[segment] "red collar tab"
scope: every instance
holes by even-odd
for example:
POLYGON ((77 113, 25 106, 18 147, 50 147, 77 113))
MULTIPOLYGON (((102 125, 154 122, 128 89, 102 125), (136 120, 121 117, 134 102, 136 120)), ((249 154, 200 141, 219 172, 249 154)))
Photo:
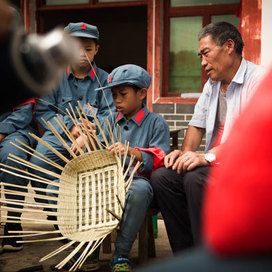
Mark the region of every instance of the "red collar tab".
POLYGON ((116 119, 117 122, 120 118, 121 118, 122 114, 120 111, 116 119))
POLYGON ((92 67, 92 69, 90 73, 91 78, 94 79, 96 71, 94 67, 92 67))
POLYGON ((140 110, 135 117, 135 119, 137 122, 139 124, 145 115, 145 112, 142 110, 140 110))
POLYGON ((32 103, 33 105, 33 111, 34 111, 36 106, 37 100, 37 98, 33 98, 29 99, 22 103, 14 107, 13 110, 14 111, 18 108, 25 105, 30 104, 32 103))
POLYGON ((112 81, 112 76, 110 74, 108 77, 108 83, 111 83, 112 81))
POLYGON ((80 28, 84 30, 88 27, 83 23, 83 24, 80 25, 80 28))
POLYGON ((67 67, 67 72, 66 70, 67 76, 68 76, 70 72, 70 67, 67 67))

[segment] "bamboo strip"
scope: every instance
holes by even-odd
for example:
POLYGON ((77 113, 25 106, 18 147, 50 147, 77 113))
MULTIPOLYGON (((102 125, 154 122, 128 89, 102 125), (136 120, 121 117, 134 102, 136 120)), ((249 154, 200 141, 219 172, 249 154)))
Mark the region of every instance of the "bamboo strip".
POLYGON ((49 220, 34 220, 30 222, 29 220, 25 220, 28 218, 25 219, 25 217, 22 221, 22 219, 17 221, 15 220, 3 220, 0 222, 6 223, 10 223, 27 224, 35 224, 40 226, 41 222, 44 225, 51 225, 59 223, 57 222, 59 221, 49 220))
POLYGON ((13 233, 22 234, 26 233, 27 235, 27 233, 32 234, 30 233, 35 234, 48 234, 50 233, 57 234, 62 232, 59 230, 55 230, 47 231, 49 230, 44 231, 34 230, 35 231, 27 230, 22 230, 14 231, 10 230, 9 233, 13 233))
POLYGON ((60 165, 51 160, 45 156, 41 153, 37 151, 31 147, 27 145, 18 139, 16 137, 15 141, 16 141, 22 145, 26 147, 33 152, 26 151, 28 150, 22 148, 18 145, 12 142, 10 142, 11 144, 24 151, 32 156, 37 158, 61 170, 62 172, 63 168, 61 165, 60 165), (39 156, 35 154, 35 153, 39 154, 39 156))
POLYGON ((71 241, 66 244, 53 251, 40 259, 40 262, 44 261, 58 254, 69 247, 73 245, 76 241, 71 241))
POLYGON ((77 261, 70 270, 73 271, 77 271, 75 270, 79 269, 86 260, 96 249, 103 241, 108 234, 105 235, 100 239, 96 241, 92 241, 88 243, 85 249, 78 260, 77 261), (88 249, 91 247, 91 250, 88 249))
POLYGON ((114 217, 118 220, 121 221, 121 217, 120 217, 115 213, 107 208, 106 209, 107 213, 108 212, 114 217))
POLYGON ((67 115, 64 111, 55 105, 51 103, 48 101, 41 99, 43 98, 39 98, 37 99, 48 104, 52 106, 58 110, 59 111, 60 111, 65 115, 67 115))
POLYGON ((134 161, 135 157, 133 154, 130 158, 130 160, 127 168, 125 173, 124 174, 124 180, 128 174, 132 164, 134 161))
POLYGON ((60 263, 56 265, 56 268, 60 269, 75 256, 75 255, 82 247, 86 242, 80 242, 76 248, 74 248, 74 250, 65 258, 60 263))
MULTIPOLYGON (((28 193, 27 192, 27 196, 31 197, 36 198, 47 200, 57 201, 58 200, 58 196, 52 196, 45 195, 39 194, 28 193)), ((24 192, 15 191, 9 190, 3 190, 5 191, 1 191, 5 194, 11 194, 19 196, 26 196, 26 193, 24 192)), ((56 195, 57 195, 57 191, 56 190, 56 195)))
POLYGON ((120 199, 118 195, 116 193, 116 197, 120 206, 122 210, 123 212, 124 210, 124 206, 122 204, 120 199))
POLYGON ((106 122, 104 122, 105 126, 106 129, 112 143, 112 145, 115 143, 114 136, 112 132, 110 123, 108 119, 107 120, 107 125, 106 122))
MULTIPOLYGON (((57 190, 51 189, 42 188, 36 187, 32 187, 36 192, 53 193, 57 193, 57 190)), ((4 182, 1 182, 1 185, 11 187, 24 189, 28 189, 28 188, 27 184, 26 186, 22 185, 12 184, 4 182)), ((9 189, 5 189, 5 188, 2 190, 6 191, 13 192, 13 191, 9 189)))
MULTIPOLYGON (((18 238, 18 234, 20 234, 20 236, 21 238, 34 237, 45 235, 49 235, 49 234, 51 235, 55 233, 53 233, 50 231, 51 232, 44 233, 28 234, 22 234, 18 233, 17 235, 0 236, 0 238, 18 238)), ((7 232, 10 233, 10 231, 7 232)), ((14 233, 16 233, 15 231, 14 233)))
POLYGON ((63 138, 53 126, 49 121, 47 122, 48 126, 56 137, 65 148, 71 156, 71 157, 75 158, 77 157, 76 155, 71 149, 63 138))
MULTIPOLYGON (((68 109, 66 109, 68 113, 68 114, 72 120, 77 129, 81 136, 82 138, 81 129, 79 125, 78 125, 79 123, 76 116, 74 111, 71 105, 71 103, 69 103, 69 106, 73 115, 73 117, 71 114, 68 109)), ((79 146, 75 138, 73 138, 74 140, 72 142, 76 147, 78 151, 79 151, 81 155, 84 154, 84 150, 79 146)))
MULTIPOLYGON (((97 148, 96 145, 93 139, 93 135, 92 137, 93 134, 97 134, 96 133, 93 128, 92 129, 91 123, 88 118, 80 103, 79 104, 79 100, 78 102, 79 106, 83 114, 85 119, 87 122, 89 127, 90 127, 92 134, 92 135, 90 134, 88 128, 85 128, 86 124, 84 127, 86 130, 87 135, 91 143, 93 150, 95 150, 96 152, 97 148)), ((84 122, 83 123, 84 125, 84 122)))
POLYGON ((126 149, 125 154, 123 157, 123 161, 122 168, 124 169, 125 168, 125 164, 128 152, 129 142, 130 141, 125 140, 126 149))
MULTIPOLYGON (((81 130, 80 130, 81 136, 85 145, 85 148, 86 146, 88 152, 91 152, 91 148, 90 148, 89 144, 85 138, 86 137, 83 137, 84 132, 81 132, 81 130)), ((87 128, 85 123, 83 121, 82 124, 83 126, 87 137, 89 138, 87 134, 88 129, 87 128)), ((83 117, 80 112, 77 106, 76 109, 78 113, 80 120, 83 120, 83 117)), ((79 103, 78 103, 79 105, 81 104, 79 103)))
POLYGON ((55 241, 59 241, 67 239, 68 238, 63 236, 61 237, 56 237, 43 239, 35 240, 27 240, 17 241, 17 243, 29 243, 44 242, 55 241))
POLYGON ((49 144, 39 137, 32 133, 29 133, 29 135, 30 135, 35 139, 45 146, 56 155, 65 162, 68 163, 69 161, 69 159, 68 159, 59 152, 49 144))
POLYGON ((3 193, 7 194, 11 194, 19 196, 25 196, 23 197, 27 196, 31 197, 36 198, 47 200, 57 201, 58 199, 58 197, 56 196, 50 196, 37 194, 33 194, 27 193, 27 194, 26 196, 25 192, 11 191, 3 191, 3 193))
POLYGON ((125 186, 126 192, 127 192, 133 179, 135 173, 138 169, 142 163, 143 162, 140 162, 138 161, 133 170, 129 178, 125 184, 125 186))
MULTIPOLYGON (((36 213, 44 215, 50 215, 57 216, 57 212, 51 211, 46 211, 34 209, 25 208, 23 209, 24 213, 32 213, 36 214, 36 213)), ((1 208, 0 206, 0 210, 5 211, 11 211, 18 212, 22 212, 22 208, 17 208, 6 206, 2 206, 1 208)), ((8 216, 8 218, 13 218, 10 216, 8 216)), ((33 218, 33 220, 36 220, 36 218, 33 218)))
MULTIPOLYGON (((85 259, 85 256, 88 256, 88 252, 93 243, 93 241, 92 241, 88 243, 87 244, 87 245, 84 250, 81 254, 80 256, 73 265, 70 269, 70 271, 75 271, 79 268, 80 268, 83 263, 83 259, 85 259)), ((91 250, 93 253, 93 249, 92 251, 93 247, 91 250)))
POLYGON ((52 171, 46 169, 42 167, 36 165, 30 162, 20 158, 17 156, 13 154, 9 154, 9 159, 13 158, 13 159, 16 163, 16 161, 22 163, 20 164, 30 168, 34 169, 41 172, 45 172, 52 176, 56 178, 60 178, 60 175, 52 171))
MULTIPOLYGON (((53 180, 47 179, 43 177, 37 175, 29 172, 25 170, 16 168, 17 167, 14 167, 0 163, 0 166, 14 170, 18 172, 24 173, 25 174, 29 176, 24 178, 27 178, 28 180, 32 180, 40 182, 38 181, 40 180, 47 181, 47 182, 55 185, 56 186, 60 186, 58 185, 59 183, 53 180), (32 179, 31 177, 36 177, 36 179, 32 179)), ((7 169, 0 168, 0 170, 4 171, 5 170, 7 169)), ((12 173, 16 173, 14 172, 10 172, 14 175, 16 175, 12 173)), ((10 160, 14 161, 11 157, 10 160)))
POLYGON ((58 114, 54 117, 54 119, 65 134, 67 138, 68 138, 71 143, 72 141, 73 143, 74 139, 71 133, 63 121, 58 114))
MULTIPOLYGON (((104 140, 107 148, 108 146, 109 148, 109 144, 108 142, 105 134, 104 131, 103 131, 99 121, 94 113, 92 108, 90 104, 88 102, 88 106, 96 123, 96 125, 97 125, 104 140)), ((100 143, 99 139, 98 142, 99 143, 100 143)))
POLYGON ((56 205, 54 204, 39 204, 24 202, 25 201, 20 202, 20 204, 18 204, 18 202, 13 201, 1 200, 0 201, 2 203, 9 204, 13 204, 14 206, 14 204, 18 205, 23 204, 25 206, 27 206, 39 208, 52 208, 50 209, 56 208, 56 205))
MULTIPOLYGON (((93 138, 101 151, 103 149, 102 144, 99 140, 97 136, 95 131, 93 129, 91 125, 90 127, 92 134, 93 138)), ((92 109, 92 113, 93 115, 93 111, 92 109)), ((88 105, 90 108, 89 104, 88 105)), ((97 151, 97 146, 96 149, 97 151)))
POLYGON ((32 178, 28 176, 28 172, 25 170, 20 171, 22 172, 24 171, 26 175, 22 175, 6 169, 2 168, 0 168, 1 171, 8 173, 14 176, 20 177, 28 180, 33 180, 43 184, 52 184, 56 185, 52 182, 47 182, 40 179, 32 178))

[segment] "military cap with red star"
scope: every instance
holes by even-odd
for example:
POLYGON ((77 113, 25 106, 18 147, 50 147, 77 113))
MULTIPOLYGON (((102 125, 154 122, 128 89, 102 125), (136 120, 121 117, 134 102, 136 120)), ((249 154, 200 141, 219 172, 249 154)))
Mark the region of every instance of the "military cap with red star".
POLYGON ((69 23, 64 29, 64 31, 68 33, 72 36, 77 37, 90 38, 98 40, 99 38, 99 32, 97 27, 93 25, 88 24, 83 22, 79 22, 77 23, 69 23))

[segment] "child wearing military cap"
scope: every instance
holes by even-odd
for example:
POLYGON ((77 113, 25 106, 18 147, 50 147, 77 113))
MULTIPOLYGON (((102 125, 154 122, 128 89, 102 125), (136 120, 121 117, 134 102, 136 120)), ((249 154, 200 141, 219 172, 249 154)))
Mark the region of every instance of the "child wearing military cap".
MULTIPOLYGON (((124 154, 126 149, 125 141, 129 141, 128 156, 134 155, 136 160, 142 162, 138 172, 134 177, 126 196, 126 200, 124 212, 115 243, 115 249, 112 260, 112 271, 131 271, 131 264, 129 260, 129 255, 138 232, 144 220, 146 212, 153 197, 153 193, 152 188, 149 182, 149 176, 153 170, 163 165, 164 156, 170 151, 169 130, 167 123, 160 115, 149 111, 144 103, 151 80, 150 76, 146 70, 136 65, 128 64, 114 69, 108 77, 108 82, 104 89, 111 89, 114 102, 117 111, 111 119, 109 117, 112 127, 119 125, 122 137, 121 142, 116 138, 114 142, 108 149, 111 153, 124 154)), ((129 159, 125 162, 128 166, 129 159)), ((105 132, 107 136, 106 128, 105 132)))
MULTIPOLYGON (((63 144, 59 142, 54 134, 45 124, 42 119, 52 124, 65 140, 70 147, 71 142, 54 118, 58 114, 67 128, 80 146, 83 147, 84 143, 77 128, 67 113, 66 109, 70 110, 70 104, 80 123, 78 112, 75 107, 78 107, 78 100, 88 116, 89 120, 93 121, 93 116, 87 104, 90 104, 96 117, 101 121, 108 116, 110 110, 114 109, 112 96, 110 90, 103 91, 96 91, 94 90, 106 84, 108 73, 96 66, 94 59, 99 49, 99 32, 97 27, 83 22, 70 23, 63 29, 72 36, 77 37, 80 43, 79 61, 68 67, 61 83, 56 90, 46 96, 42 97, 42 100, 38 101, 36 108, 36 118, 43 128, 44 132, 42 139, 49 144, 60 153, 67 157, 70 156, 63 144)), ((60 165, 64 165, 64 162, 53 152, 39 142, 36 148, 37 154, 41 153, 55 162, 60 165)), ((60 170, 40 159, 36 156, 32 156, 30 162, 36 165, 54 172, 60 172, 60 170)), ((30 173, 38 175, 47 179, 52 179, 52 177, 46 173, 40 172, 34 169, 30 169, 30 173)), ((43 185, 32 180, 32 187, 39 187, 43 185)), ((51 186, 47 186, 51 189, 57 190, 57 187, 51 186)), ((93 268, 93 265, 90 269, 98 268, 97 262, 93 268)))

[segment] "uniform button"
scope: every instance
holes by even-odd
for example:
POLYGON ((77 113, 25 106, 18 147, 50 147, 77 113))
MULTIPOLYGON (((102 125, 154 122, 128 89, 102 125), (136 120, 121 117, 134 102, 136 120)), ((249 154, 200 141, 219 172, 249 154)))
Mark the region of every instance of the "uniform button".
POLYGON ((62 102, 65 102, 65 99, 62 99, 62 102))
POLYGON ((82 100, 84 98, 81 96, 80 95, 79 100, 82 100))
POLYGON ((128 130, 129 129, 127 125, 125 125, 124 128, 126 130, 128 130))

